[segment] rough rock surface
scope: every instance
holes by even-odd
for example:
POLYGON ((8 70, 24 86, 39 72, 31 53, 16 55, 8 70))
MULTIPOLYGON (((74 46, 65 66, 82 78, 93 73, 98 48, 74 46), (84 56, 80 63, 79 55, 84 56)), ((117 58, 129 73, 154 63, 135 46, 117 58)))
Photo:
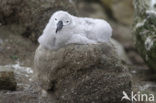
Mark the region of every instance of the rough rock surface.
POLYGON ((28 0, 0 0, 0 22, 3 24, 17 23, 24 27, 26 29, 23 31, 23 35, 32 38, 30 39, 35 40, 37 39, 39 35, 41 35, 43 29, 48 21, 50 17, 55 11, 60 10, 66 10, 71 13, 75 15, 76 13, 76 8, 73 1, 71 0, 28 0))
POLYGON ((154 0, 134 0, 135 14, 135 18, 134 25, 133 29, 134 33, 136 47, 138 51, 144 59, 149 66, 155 70, 156 70, 156 28, 156 7, 155 9, 156 1, 154 0))
MULTIPOLYGON (((32 81, 32 78, 31 78, 33 74, 33 72, 30 67, 26 67, 22 66, 18 63, 17 64, 13 64, 7 65, 2 66, 3 70, 4 69, 3 71, 7 71, 9 67, 10 68, 12 69, 10 70, 14 70, 14 74, 16 79, 17 84, 16 91, 4 90, 2 90, 0 89, 0 103, 55 103, 55 96, 52 95, 52 92, 51 94, 47 94, 47 95, 43 97, 42 95, 42 91, 41 89, 36 82, 32 81)), ((6 80, 4 81, 8 83, 11 80, 8 80, 10 79, 6 80)), ((3 85, 0 80, 0 87, 1 89, 1 85, 2 87, 3 85)), ((13 85, 10 82, 9 86, 13 85)), ((1 70, 0 72, 0 77, 1 75, 1 70)), ((6 85, 5 89, 7 86, 6 84, 5 87, 6 85)), ((11 77, 11 75, 8 76, 11 77)))
MULTIPOLYGON (((131 91, 131 76, 129 75, 127 67, 126 67, 120 63, 120 61, 116 58, 116 54, 115 51, 111 45, 107 44, 97 44, 95 45, 70 45, 60 49, 56 51, 52 51, 40 46, 37 48, 35 56, 34 73, 36 73, 36 77, 42 88, 46 90, 52 90, 55 95, 56 95, 58 102, 59 103, 117 103, 121 102, 121 99, 123 95, 122 92, 125 91, 129 94, 131 91)), ((123 101, 123 103, 127 103, 129 101, 123 101)))
POLYGON ((11 68, 8 68, 1 66, 0 67, 0 90, 15 90, 17 85, 14 75, 13 69, 12 71, 11 68))

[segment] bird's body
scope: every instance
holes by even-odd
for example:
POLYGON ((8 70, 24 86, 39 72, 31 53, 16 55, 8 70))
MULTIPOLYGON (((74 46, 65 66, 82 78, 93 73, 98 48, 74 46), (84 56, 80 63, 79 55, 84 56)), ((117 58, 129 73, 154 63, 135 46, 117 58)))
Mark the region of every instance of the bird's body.
POLYGON ((112 29, 110 25, 105 20, 99 19, 86 18, 78 17, 73 16, 66 12, 62 11, 59 11, 53 14, 48 23, 38 41, 39 41, 40 45, 50 49, 57 49, 69 44, 75 43, 78 44, 95 44, 99 42, 109 42, 110 39, 112 34, 112 29))

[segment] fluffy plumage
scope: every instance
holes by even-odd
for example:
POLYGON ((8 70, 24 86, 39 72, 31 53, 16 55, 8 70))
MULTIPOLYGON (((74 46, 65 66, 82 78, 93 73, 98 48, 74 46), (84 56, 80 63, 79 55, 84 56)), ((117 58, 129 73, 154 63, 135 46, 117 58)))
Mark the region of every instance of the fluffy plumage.
POLYGON ((76 44, 95 44, 99 42, 109 42, 112 35, 112 29, 110 25, 105 20, 99 19, 87 18, 77 17, 72 15, 67 12, 63 11, 56 11, 51 17, 43 32, 43 33, 39 38, 38 40, 40 44, 46 48, 53 49, 57 49, 69 44, 75 43, 76 44))

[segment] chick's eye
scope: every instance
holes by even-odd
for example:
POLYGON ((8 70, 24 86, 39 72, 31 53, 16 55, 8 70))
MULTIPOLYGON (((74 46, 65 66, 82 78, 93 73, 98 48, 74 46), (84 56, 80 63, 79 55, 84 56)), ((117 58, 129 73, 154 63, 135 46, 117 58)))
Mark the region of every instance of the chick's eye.
POLYGON ((55 21, 57 21, 57 18, 55 18, 55 21))
POLYGON ((69 21, 66 21, 66 23, 69 23, 69 21))

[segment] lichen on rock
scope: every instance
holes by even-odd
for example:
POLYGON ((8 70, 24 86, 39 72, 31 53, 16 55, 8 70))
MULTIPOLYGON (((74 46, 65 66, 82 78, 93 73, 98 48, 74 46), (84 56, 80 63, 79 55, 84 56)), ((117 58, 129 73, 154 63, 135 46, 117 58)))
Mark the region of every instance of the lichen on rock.
POLYGON ((156 4, 155 0, 134 0, 135 14, 135 19, 133 28, 133 32, 134 34, 136 47, 138 51, 144 59, 147 64, 153 69, 156 70, 156 28, 156 10, 155 6, 156 4))

